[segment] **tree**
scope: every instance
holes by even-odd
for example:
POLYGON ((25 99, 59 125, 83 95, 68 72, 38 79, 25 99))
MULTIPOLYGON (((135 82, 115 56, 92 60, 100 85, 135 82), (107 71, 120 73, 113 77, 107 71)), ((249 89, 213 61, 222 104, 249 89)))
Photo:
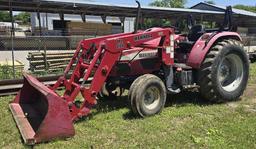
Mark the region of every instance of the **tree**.
POLYGON ((5 11, 0 11, 0 22, 10 22, 11 20, 9 12, 5 11))
MULTIPOLYGON (((24 24, 28 24, 30 21, 30 13, 26 12, 21 12, 14 16, 14 20, 18 20, 22 22, 24 24)), ((0 11, 0 22, 11 22, 11 20, 10 13, 7 11, 0 11)))
POLYGON ((240 4, 238 5, 232 6, 235 8, 244 10, 254 12, 256 12, 256 6, 248 6, 240 4))
POLYGON ((28 24, 30 21, 30 13, 26 12, 22 12, 14 16, 15 20, 19 20, 20 21, 24 24, 28 24))
MULTIPOLYGON (((150 3, 150 6, 163 7, 169 7, 180 8, 184 8, 184 6, 186 2, 186 0, 155 0, 154 2, 150 3)), ((144 25, 143 23, 144 28, 157 27, 155 26, 160 27, 170 26, 174 25, 171 21, 167 19, 153 18, 147 18, 145 19, 144 20, 144 25)))
POLYGON ((206 3, 215 5, 216 4, 213 0, 209 0, 207 1, 203 1, 206 3))
POLYGON ((186 2, 186 0, 155 0, 154 2, 150 3, 150 6, 165 7, 169 7, 180 8, 184 8, 184 6, 186 2))

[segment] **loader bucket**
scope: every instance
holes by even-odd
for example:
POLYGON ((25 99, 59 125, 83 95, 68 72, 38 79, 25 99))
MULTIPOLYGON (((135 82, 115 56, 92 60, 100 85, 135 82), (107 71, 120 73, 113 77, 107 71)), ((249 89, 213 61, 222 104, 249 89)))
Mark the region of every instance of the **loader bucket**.
POLYGON ((74 136, 75 133, 72 121, 71 116, 67 103, 53 91, 40 82, 36 79, 30 75, 24 74, 24 84, 22 88, 15 98, 13 102, 11 102, 9 106, 15 121, 18 127, 23 139, 25 144, 32 145, 36 143, 45 142, 53 139, 60 138, 64 138, 74 136))

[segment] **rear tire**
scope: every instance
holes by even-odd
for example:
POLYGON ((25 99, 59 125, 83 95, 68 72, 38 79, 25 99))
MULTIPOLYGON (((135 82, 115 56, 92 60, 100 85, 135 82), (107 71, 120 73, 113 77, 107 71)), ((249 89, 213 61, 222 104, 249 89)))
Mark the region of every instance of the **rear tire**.
POLYGON ((132 111, 136 114, 142 117, 150 116, 156 114, 160 113, 164 107, 166 99, 166 89, 164 84, 161 79, 154 75, 149 74, 145 74, 145 75, 138 77, 132 84, 130 88, 128 97, 131 102, 132 111))
POLYGON ((198 76, 198 83, 200 87, 200 93, 205 99, 216 102, 220 102, 231 101, 239 98, 243 93, 246 87, 248 79, 249 73, 249 62, 248 57, 246 53, 243 48, 241 42, 234 40, 226 40, 219 42, 214 46, 210 50, 200 68, 198 76))

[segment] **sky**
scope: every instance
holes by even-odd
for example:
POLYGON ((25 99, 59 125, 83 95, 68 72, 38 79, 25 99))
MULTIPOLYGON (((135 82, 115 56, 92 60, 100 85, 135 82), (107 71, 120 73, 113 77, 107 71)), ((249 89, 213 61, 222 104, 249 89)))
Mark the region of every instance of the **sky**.
MULTIPOLYGON (((256 0, 214 0, 217 5, 227 6, 230 5, 234 5, 238 4, 249 5, 256 6, 256 0)), ((121 4, 136 5, 135 2, 135 0, 106 0, 108 1, 104 0, 90 0, 90 1, 106 3, 113 4, 121 4)), ((204 0, 187 0, 187 4, 184 6, 189 7, 190 7, 204 0)), ((147 5, 155 0, 138 0, 140 1, 142 5, 147 5)))

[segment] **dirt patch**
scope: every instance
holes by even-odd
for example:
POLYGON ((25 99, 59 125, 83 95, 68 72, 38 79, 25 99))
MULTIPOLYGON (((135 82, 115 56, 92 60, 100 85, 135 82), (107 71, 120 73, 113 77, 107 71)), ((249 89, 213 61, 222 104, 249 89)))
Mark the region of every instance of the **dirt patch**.
POLYGON ((171 124, 172 122, 172 126, 180 126, 187 122, 191 120, 191 117, 175 117, 177 118, 173 118, 171 124))
POLYGON ((239 103, 235 102, 230 102, 226 104, 227 106, 233 108, 237 108, 239 105, 239 103))
POLYGON ((245 108, 244 110, 247 112, 252 113, 256 113, 256 109, 252 108, 245 108))
POLYGON ((249 100, 249 103, 254 104, 256 104, 256 84, 252 84, 248 85, 243 95, 243 99, 244 98, 249 100))
POLYGON ((251 106, 256 105, 256 84, 252 84, 248 85, 242 97, 242 101, 240 102, 230 102, 226 103, 227 106, 232 108, 235 109, 241 105, 244 107, 242 108, 249 109, 251 110, 249 111, 253 111, 256 109, 251 108, 251 106))
POLYGON ((256 84, 250 84, 252 85, 248 85, 243 95, 243 97, 250 98, 256 98, 256 84))

